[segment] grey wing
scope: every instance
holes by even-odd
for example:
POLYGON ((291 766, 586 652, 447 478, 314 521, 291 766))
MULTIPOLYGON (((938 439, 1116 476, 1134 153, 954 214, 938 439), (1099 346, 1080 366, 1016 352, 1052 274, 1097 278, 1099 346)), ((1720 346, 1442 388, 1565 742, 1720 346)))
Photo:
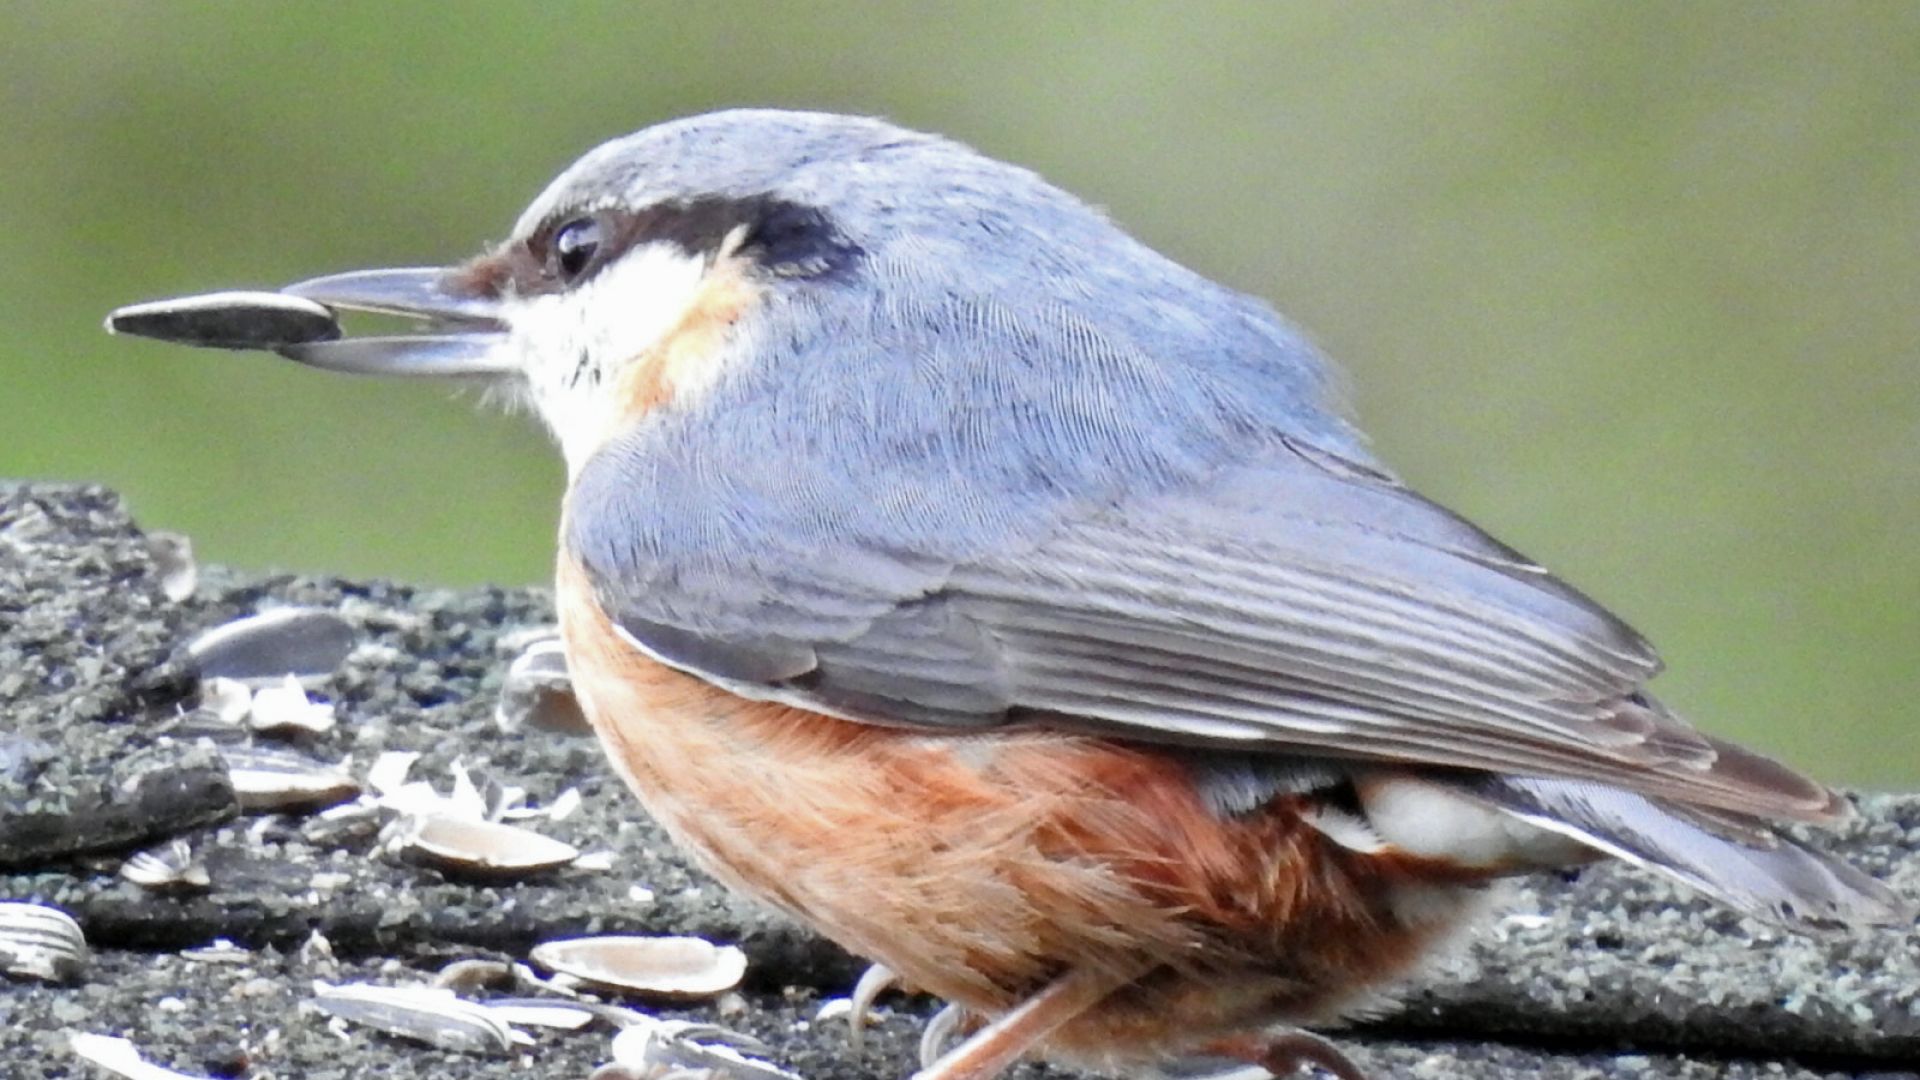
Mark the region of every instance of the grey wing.
MULTIPOLYGON (((637 644, 660 659, 745 694, 868 722, 961 730, 1016 724, 1048 725, 1140 739, 1601 781, 1677 802, 1770 817, 1824 818, 1837 812, 1830 792, 1764 759, 1699 735, 1641 690, 1660 665, 1649 645, 1616 617, 1473 526, 1379 473, 1291 438, 1252 459, 1191 482, 1063 512, 1033 539, 964 556, 849 539, 825 551, 770 545, 733 567, 743 578, 732 590, 707 581, 698 614, 649 600, 633 575, 588 542, 573 545, 613 617, 637 644)), ((674 590, 680 569, 653 567, 653 586, 674 590)))

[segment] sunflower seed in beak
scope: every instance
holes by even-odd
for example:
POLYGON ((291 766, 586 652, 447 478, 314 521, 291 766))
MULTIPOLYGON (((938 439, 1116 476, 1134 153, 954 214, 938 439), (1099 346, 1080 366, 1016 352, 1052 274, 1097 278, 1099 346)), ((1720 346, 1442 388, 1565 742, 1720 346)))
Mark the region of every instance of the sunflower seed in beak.
POLYGON ((276 292, 226 291, 125 306, 110 313, 105 324, 110 333, 145 337, 190 346, 243 350, 270 349, 339 339, 342 331, 332 310, 316 301, 276 292))

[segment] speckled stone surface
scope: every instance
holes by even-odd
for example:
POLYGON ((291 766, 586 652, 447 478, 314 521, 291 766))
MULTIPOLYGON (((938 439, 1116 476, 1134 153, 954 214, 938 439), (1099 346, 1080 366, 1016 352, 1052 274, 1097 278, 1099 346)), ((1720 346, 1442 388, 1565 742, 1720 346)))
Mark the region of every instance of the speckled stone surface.
MULTIPOLYGON (((70 987, 0 979, 0 1078, 103 1077, 66 1050, 73 1031, 126 1036, 156 1062, 202 1077, 583 1077, 609 1056, 607 1032, 536 1033, 536 1043, 501 1058, 460 1055, 353 1028, 342 1035, 308 1004, 315 980, 415 984, 455 958, 519 958, 539 939, 597 931, 676 932, 741 943, 752 961, 744 1001, 721 1021, 767 1040, 773 1060, 813 1080, 908 1076, 927 1001, 891 997, 862 1054, 849 1050, 844 1022, 813 1020, 821 1001, 845 992, 862 965, 799 927, 730 896, 685 864, 603 765, 592 741, 538 730, 502 733, 492 712, 515 636, 552 620, 545 594, 522 590, 429 591, 385 583, 292 578, 248 579, 206 569, 198 592, 178 604, 164 599, 147 544, 113 495, 97 489, 0 484, 0 851, 23 851, 0 867, 0 898, 56 904, 82 922, 95 955, 86 977, 70 987), (287 603, 323 605, 345 614, 360 634, 354 653, 316 692, 336 705, 341 722, 325 735, 276 740, 363 775, 382 750, 421 751, 413 776, 445 786, 456 757, 478 776, 525 788, 535 806, 577 788, 581 811, 537 827, 584 850, 612 852, 612 870, 564 869, 511 883, 464 880, 374 854, 373 826, 317 830, 310 815, 233 815, 216 788, 201 793, 202 818, 122 815, 140 829, 100 827, 64 848, 40 835, 80 794, 118 791, 130 762, 202 776, 212 748, 180 720, 196 685, 178 647, 197 630, 287 603), (122 855, 169 834, 191 838, 214 883, 195 895, 154 894, 115 876, 122 855), (241 947, 225 962, 190 959, 180 951, 221 937, 241 947), (331 957, 304 945, 316 931, 331 944, 331 957)), ((1376 1077, 1920 1077, 1920 940, 1911 929, 1800 938, 1740 919, 1640 874, 1604 867, 1570 882, 1546 880, 1515 887, 1482 933, 1404 994, 1401 1009, 1339 1037, 1376 1077)), ((1811 838, 1920 895, 1920 797, 1879 797, 1845 833, 1811 838)), ((1067 1071, 1023 1065, 1019 1077, 1068 1076, 1067 1071)), ((717 1019, 712 1008, 672 1014, 717 1019)))

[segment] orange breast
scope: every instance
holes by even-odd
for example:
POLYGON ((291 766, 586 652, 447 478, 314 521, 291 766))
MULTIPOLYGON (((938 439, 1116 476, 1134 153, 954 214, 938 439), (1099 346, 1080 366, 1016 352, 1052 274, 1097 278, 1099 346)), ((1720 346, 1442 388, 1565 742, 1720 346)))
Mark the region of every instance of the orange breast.
POLYGON ((1156 973, 1055 1037, 1054 1051, 1102 1057, 1277 1020, 1325 1019, 1408 965, 1452 920, 1405 926, 1391 915, 1391 890, 1419 877, 1419 868, 1369 860, 1332 843, 1301 819, 1299 804, 1281 800, 1249 815, 1224 820, 1203 804, 1182 761, 1149 747, 1037 730, 950 737, 856 724, 791 707, 745 700, 648 658, 619 637, 593 600, 583 574, 562 557, 558 603, 576 690, 611 759, 652 815, 724 882, 794 914, 856 953, 882 961, 913 985, 988 1015, 1006 1009, 1066 969, 1091 965, 1156 973))

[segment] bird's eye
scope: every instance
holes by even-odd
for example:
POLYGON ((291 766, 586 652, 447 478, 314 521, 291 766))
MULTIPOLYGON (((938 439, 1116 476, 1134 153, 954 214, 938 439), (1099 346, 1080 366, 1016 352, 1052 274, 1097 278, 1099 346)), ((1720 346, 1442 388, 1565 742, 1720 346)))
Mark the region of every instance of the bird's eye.
POLYGON ((550 257, 554 269, 561 278, 571 280, 579 277, 591 264, 603 241, 603 227, 596 217, 581 217, 563 225, 554 233, 550 257))

